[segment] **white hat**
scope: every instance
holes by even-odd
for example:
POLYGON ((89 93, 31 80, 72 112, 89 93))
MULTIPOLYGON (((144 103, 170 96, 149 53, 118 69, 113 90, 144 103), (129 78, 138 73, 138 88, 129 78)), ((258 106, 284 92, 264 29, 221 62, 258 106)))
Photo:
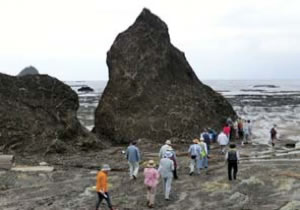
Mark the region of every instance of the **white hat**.
POLYGON ((169 151, 166 151, 164 155, 165 158, 171 158, 173 155, 173 153, 169 151))
POLYGON ((166 140, 165 144, 166 144, 170 145, 171 143, 171 141, 170 140, 166 140))
POLYGON ((111 169, 109 165, 107 164, 103 164, 101 170, 102 171, 110 171, 111 169))

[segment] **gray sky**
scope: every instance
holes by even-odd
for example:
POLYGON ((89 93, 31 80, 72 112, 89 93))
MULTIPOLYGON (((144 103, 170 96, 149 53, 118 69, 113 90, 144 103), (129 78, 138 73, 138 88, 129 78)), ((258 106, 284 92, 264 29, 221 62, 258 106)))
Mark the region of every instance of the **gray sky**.
POLYGON ((300 79, 300 0, 294 0, 162 0, 42 0, 0 0, 0 72, 15 75, 26 66, 33 65, 42 73, 48 74, 63 80, 108 80, 108 73, 106 62, 106 54, 118 33, 122 32, 130 26, 145 6, 167 23, 173 45, 185 52, 187 59, 200 79, 300 79))

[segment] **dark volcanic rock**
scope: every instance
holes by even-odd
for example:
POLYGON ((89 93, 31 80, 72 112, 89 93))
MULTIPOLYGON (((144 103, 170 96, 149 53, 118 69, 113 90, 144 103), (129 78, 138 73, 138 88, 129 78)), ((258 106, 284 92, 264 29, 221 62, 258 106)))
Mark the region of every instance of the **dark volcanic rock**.
POLYGON ((18 76, 33 75, 37 75, 39 74, 38 70, 34 67, 32 66, 31 66, 24 68, 18 75, 18 76))
POLYGON ((92 92, 95 90, 88 86, 84 86, 80 88, 76 91, 83 92, 92 92))
POLYGON ((76 112, 79 105, 77 94, 68 86, 58 80, 47 75, 30 75, 22 77, 16 77, 0 74, 0 148, 5 151, 11 151, 30 154, 53 153, 59 153, 75 151, 77 149, 87 149, 80 147, 88 145, 91 149, 101 146, 96 137, 83 128, 77 119, 76 112), (90 142, 87 145, 86 141, 90 142))
POLYGON ((263 88, 261 87, 266 88, 279 88, 279 86, 273 85, 255 85, 252 87, 257 88, 263 88))
POLYGON ((119 143, 125 143, 133 139, 141 138, 145 138, 157 140, 163 140, 174 137, 181 138, 191 138, 199 135, 203 128, 208 126, 216 128, 220 128, 228 116, 234 119, 236 115, 230 104, 219 94, 214 91, 209 87, 201 83, 185 58, 184 53, 180 51, 171 44, 167 26, 164 22, 154 15, 149 10, 144 9, 138 17, 133 25, 129 27, 126 31, 118 35, 107 55, 107 63, 109 70, 109 80, 95 113, 95 126, 97 135, 107 137, 113 141, 119 143))

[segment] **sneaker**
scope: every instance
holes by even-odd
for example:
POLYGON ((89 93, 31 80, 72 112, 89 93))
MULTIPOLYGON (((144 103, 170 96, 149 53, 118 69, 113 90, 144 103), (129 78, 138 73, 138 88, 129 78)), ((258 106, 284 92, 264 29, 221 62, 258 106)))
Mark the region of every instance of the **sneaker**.
POLYGON ((192 176, 194 172, 190 172, 189 175, 192 176))
POLYGON ((134 175, 132 176, 134 180, 136 180, 136 176, 134 175))

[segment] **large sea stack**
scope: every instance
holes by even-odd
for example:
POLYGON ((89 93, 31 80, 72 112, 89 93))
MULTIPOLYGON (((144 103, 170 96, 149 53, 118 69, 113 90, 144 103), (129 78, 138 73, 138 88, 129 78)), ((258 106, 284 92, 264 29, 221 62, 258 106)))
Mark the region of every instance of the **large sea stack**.
POLYGON ((143 138, 155 140, 164 140, 170 138, 188 139, 199 136, 202 129, 206 127, 221 128, 227 117, 235 118, 236 115, 231 105, 219 94, 214 91, 209 87, 200 82, 193 70, 187 61, 183 52, 179 50, 171 44, 167 26, 160 18, 153 14, 148 9, 144 9, 132 26, 122 33, 118 35, 107 55, 107 63, 109 70, 109 80, 101 98, 95 113, 95 128, 97 135, 106 137, 116 143, 127 143, 132 140, 143 138))
POLYGON ((47 75, 27 75, 20 77, 16 77, 0 74, 0 151, 27 154, 39 154, 62 153, 73 152, 77 150, 93 149, 101 145, 96 138, 83 128, 77 119, 76 114, 79 104, 77 94, 71 88, 60 81, 47 75))

